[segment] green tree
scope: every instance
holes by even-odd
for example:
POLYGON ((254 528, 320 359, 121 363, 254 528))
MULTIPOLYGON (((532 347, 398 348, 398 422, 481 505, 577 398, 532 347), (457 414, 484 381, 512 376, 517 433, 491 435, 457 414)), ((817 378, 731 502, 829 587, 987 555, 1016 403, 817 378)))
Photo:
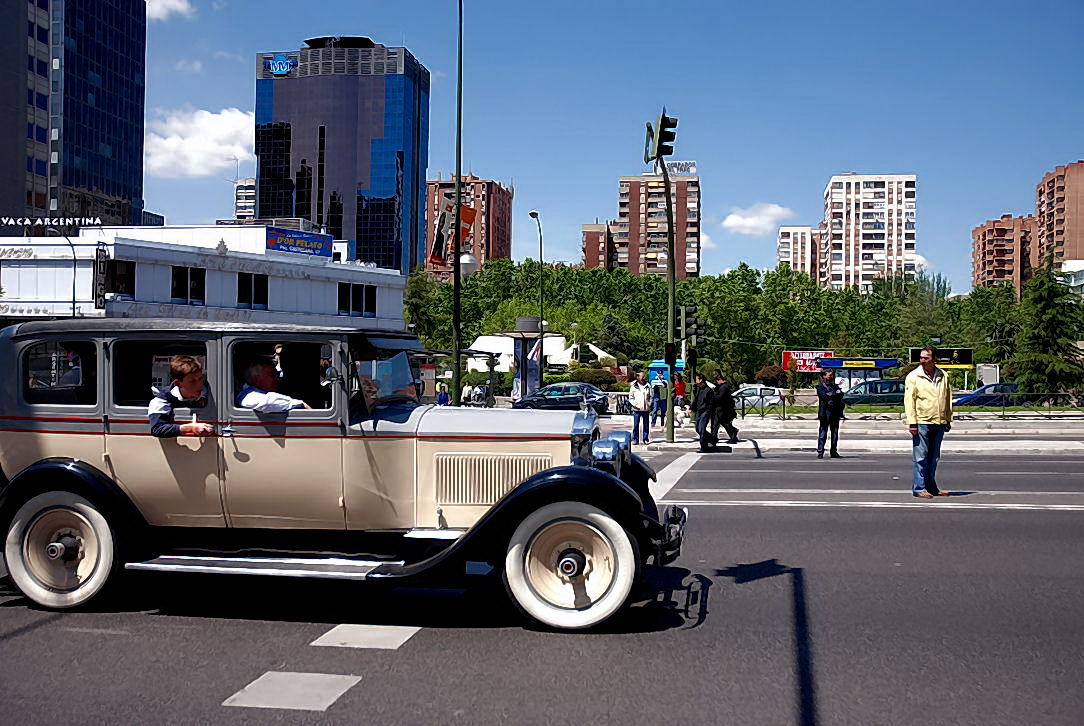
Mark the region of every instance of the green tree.
POLYGON ((1084 382, 1084 358, 1076 343, 1084 338, 1084 320, 1079 299, 1058 278, 1051 255, 1042 267, 1035 269, 1032 277, 1023 287, 1019 309, 1020 329, 1016 336, 1016 353, 1010 362, 1016 381, 1024 391, 1039 393, 1077 390, 1084 382))

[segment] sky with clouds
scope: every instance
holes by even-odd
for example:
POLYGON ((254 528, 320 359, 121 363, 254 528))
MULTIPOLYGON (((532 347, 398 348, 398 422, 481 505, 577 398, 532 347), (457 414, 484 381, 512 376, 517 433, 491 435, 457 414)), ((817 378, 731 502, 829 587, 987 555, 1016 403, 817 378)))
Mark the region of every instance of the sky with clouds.
MULTIPOLYGON (((843 172, 918 174, 918 251, 961 292, 969 289, 970 229, 988 218, 1034 211, 1034 186, 1048 169, 1084 157, 1084 2, 1057 0, 1036 4, 1002 0, 876 4, 858 1, 745 3, 680 0, 666 4, 628 0, 521 2, 465 0, 464 170, 515 185, 513 256, 522 259, 538 248, 530 208, 542 211, 548 259, 580 261, 580 224, 616 217, 618 176, 641 173, 644 126, 664 104, 680 120, 675 158, 697 160, 702 186, 703 272, 717 273, 745 261, 757 267, 773 266, 775 231, 780 224, 815 224, 822 216, 822 191, 830 175, 843 172)), ((254 172, 252 152, 255 54, 299 48, 308 36, 365 35, 387 45, 405 45, 432 73, 429 176, 450 175, 454 161, 455 3, 450 0, 329 0, 319 3, 242 0, 149 0, 145 198, 149 209, 167 214, 169 223, 201 223, 232 214, 232 178, 254 172)))

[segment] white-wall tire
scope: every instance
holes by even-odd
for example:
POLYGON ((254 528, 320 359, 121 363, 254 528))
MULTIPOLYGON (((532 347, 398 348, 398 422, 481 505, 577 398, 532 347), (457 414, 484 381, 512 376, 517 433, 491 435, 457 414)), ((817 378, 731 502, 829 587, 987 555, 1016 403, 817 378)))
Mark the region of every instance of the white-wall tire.
POLYGON ((639 556, 636 542, 618 521, 600 509, 582 502, 564 501, 547 505, 529 514, 518 526, 510 539, 505 559, 504 578, 511 599, 524 614, 546 626, 562 630, 580 630, 598 625, 617 613, 627 601, 639 574, 639 556), (557 564, 561 554, 570 550, 579 550, 586 565, 582 574, 570 578, 559 574, 557 564))
POLYGON ((7 569, 14 584, 26 597, 42 606, 53 609, 66 609, 80 606, 92 599, 105 587, 116 567, 115 536, 105 516, 87 499, 71 492, 51 491, 33 497, 22 505, 9 523, 5 539, 4 554, 7 569), (45 549, 54 542, 78 543, 78 547, 66 547, 61 557, 51 558, 45 549))

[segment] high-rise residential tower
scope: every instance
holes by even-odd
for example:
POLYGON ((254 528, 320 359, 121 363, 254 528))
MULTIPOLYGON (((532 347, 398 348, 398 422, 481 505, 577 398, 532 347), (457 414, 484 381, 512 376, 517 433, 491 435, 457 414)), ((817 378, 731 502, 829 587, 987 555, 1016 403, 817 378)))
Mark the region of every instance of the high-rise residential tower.
POLYGON ((259 53, 256 60, 256 94, 257 218, 295 217, 308 219, 338 239, 355 240, 358 260, 407 273, 423 260, 425 237, 425 193, 428 139, 429 73, 406 48, 384 46, 365 37, 321 37, 309 39, 301 50, 259 53))
POLYGON ((1024 282, 1028 279, 1030 270, 1034 263, 1034 251, 1037 222, 1035 216, 1017 217, 1006 213, 998 219, 987 221, 972 230, 972 286, 977 287, 1008 283, 1013 285, 1018 295, 1024 282))
MULTIPOLYGON (((146 23, 145 0, 7 0, 0 11, 0 32, 5 54, 24 48, 18 63, 4 60, 0 81, 0 215, 64 218, 99 218, 103 224, 143 224, 143 165, 146 23)), ((70 230, 76 225, 59 223, 70 230)))
MULTIPOLYGON (((512 206, 514 190, 496 181, 481 179, 472 175, 464 175, 461 183, 462 205, 474 207, 476 214, 469 238, 464 240, 480 265, 492 259, 511 257, 512 206)), ((427 182, 427 196, 426 209, 427 227, 426 250, 432 250, 437 233, 437 226, 446 199, 454 199, 455 184, 454 175, 447 179, 438 178, 427 182)), ((452 271, 452 259, 449 253, 446 264, 430 262, 428 252, 426 258, 426 270, 439 277, 446 278, 452 271)), ((452 243, 450 239, 448 245, 449 251, 452 243)))
POLYGON ((234 188, 234 219, 239 220, 251 220, 255 218, 256 202, 256 178, 240 178, 235 181, 234 188))
POLYGON ((1065 260, 1084 260, 1084 159, 1064 166, 1058 166, 1052 171, 1047 173, 1036 187, 1036 206, 1037 230, 1033 264, 1042 265, 1050 253, 1058 265, 1065 260))
POLYGON ((787 262, 792 270, 803 272, 811 276, 815 281, 818 277, 819 271, 818 258, 821 235, 820 229, 807 226, 780 226, 777 236, 777 263, 787 262))
MULTIPOLYGON (((582 229, 584 263, 586 267, 626 268, 633 274, 652 274, 665 276, 667 272, 667 236, 666 197, 663 176, 659 174, 646 174, 639 176, 619 177, 619 217, 601 230, 598 224, 584 225, 582 229)), ((672 195, 675 232, 675 272, 678 279, 700 276, 700 188, 698 176, 671 173, 672 195)), ((688 165, 692 162, 667 162, 688 165)))
POLYGON ((856 287, 863 293, 871 291, 873 278, 915 273, 916 269, 916 217, 917 177, 912 174, 868 174, 846 173, 832 176, 824 190, 824 231, 821 238, 818 259, 820 285, 834 289, 856 287))

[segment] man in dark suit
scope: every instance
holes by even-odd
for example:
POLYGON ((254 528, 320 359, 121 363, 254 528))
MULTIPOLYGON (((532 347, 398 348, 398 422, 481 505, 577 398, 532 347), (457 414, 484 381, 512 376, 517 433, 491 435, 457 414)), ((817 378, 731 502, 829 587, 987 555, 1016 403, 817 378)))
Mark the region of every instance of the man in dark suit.
POLYGON ((731 388, 719 369, 714 369, 713 374, 715 385, 713 399, 714 407, 712 427, 712 436, 714 440, 718 441, 718 430, 721 424, 729 436, 727 443, 738 443, 738 429, 733 426, 732 422, 736 417, 736 410, 731 388))
POLYGON ((817 453, 818 458, 823 458, 825 445, 829 430, 831 435, 830 452, 831 458, 841 458, 837 450, 839 422, 843 415, 844 405, 843 398, 844 392, 835 382, 834 370, 828 369, 822 372, 822 381, 815 386, 818 397, 818 413, 819 427, 817 453))

